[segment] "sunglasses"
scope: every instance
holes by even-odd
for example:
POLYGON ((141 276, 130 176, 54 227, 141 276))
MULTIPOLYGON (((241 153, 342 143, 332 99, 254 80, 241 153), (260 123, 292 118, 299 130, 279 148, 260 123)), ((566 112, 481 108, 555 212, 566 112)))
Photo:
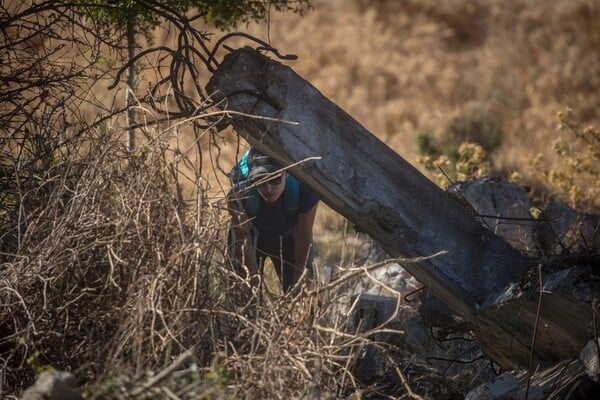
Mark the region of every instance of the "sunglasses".
POLYGON ((275 176, 260 184, 260 186, 268 184, 272 186, 276 186, 280 184, 281 183, 283 178, 283 174, 279 174, 275 176))

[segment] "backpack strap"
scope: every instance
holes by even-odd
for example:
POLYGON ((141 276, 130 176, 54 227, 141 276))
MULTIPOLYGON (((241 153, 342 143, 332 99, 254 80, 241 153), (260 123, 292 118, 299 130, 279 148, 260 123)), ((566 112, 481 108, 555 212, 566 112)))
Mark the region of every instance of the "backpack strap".
MULTIPOLYGON (((285 212, 287 216, 292 216, 298 214, 299 204, 299 183, 296 178, 289 175, 286 177, 285 190, 283 194, 284 198, 283 197, 285 212)), ((244 207, 249 217, 253 217, 257 215, 260 209, 261 202, 261 198, 256 186, 248 190, 246 198, 244 200, 244 207)))
POLYGON ((244 200, 244 207, 249 217, 253 217, 257 215, 259 211, 261 202, 261 198, 259 193, 257 187, 253 187, 249 189, 244 200))
POLYGON ((286 184, 284 194, 284 205, 287 216, 295 215, 298 213, 299 203, 299 184, 296 178, 288 174, 286 178, 286 184))

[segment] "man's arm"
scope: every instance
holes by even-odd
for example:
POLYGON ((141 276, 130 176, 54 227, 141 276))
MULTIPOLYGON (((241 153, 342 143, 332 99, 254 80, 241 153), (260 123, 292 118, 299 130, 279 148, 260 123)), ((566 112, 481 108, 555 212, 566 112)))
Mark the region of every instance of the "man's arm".
POLYGON ((299 213, 298 218, 295 235, 294 248, 295 264, 293 285, 297 282, 305 268, 313 238, 313 228, 318 206, 318 202, 312 208, 305 212, 299 213))

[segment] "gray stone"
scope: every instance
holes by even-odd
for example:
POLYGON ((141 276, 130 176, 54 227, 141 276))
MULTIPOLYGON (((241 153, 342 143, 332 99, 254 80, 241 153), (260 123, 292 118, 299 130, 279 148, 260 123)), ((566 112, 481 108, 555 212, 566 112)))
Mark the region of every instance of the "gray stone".
POLYGON ((360 281, 355 288, 353 292, 355 296, 364 293, 379 295, 392 296, 399 293, 403 296, 413 291, 420 286, 414 277, 407 272, 399 263, 391 262, 375 269, 370 272, 370 277, 365 275, 361 276, 360 281), (393 294, 389 289, 398 292, 393 294))
POLYGON ((543 390, 536 386, 530 387, 528 391, 524 391, 520 386, 519 382, 511 372, 505 372, 492 381, 483 384, 470 391, 465 398, 465 400, 541 400, 545 398, 543 390))
POLYGON ((353 306, 350 311, 350 317, 348 325, 348 331, 352 333, 362 333, 376 328, 381 325, 391 321, 397 317, 396 310, 398 306, 398 301, 395 297, 380 296, 364 293, 350 300, 353 306))
POLYGON ((429 354, 437 349, 429 330, 415 307, 411 305, 399 304, 397 297, 381 296, 363 293, 358 298, 354 297, 351 302, 352 307, 349 311, 349 318, 346 330, 351 333, 363 333, 374 329, 371 339, 395 345, 413 354, 429 354), (384 327, 386 332, 378 332, 377 327, 384 327))
POLYGON ((591 339, 582 350, 579 355, 579 359, 584 366, 587 374, 593 381, 597 382, 600 375, 600 368, 599 361, 598 348, 599 344, 591 339))
POLYGON ((21 400, 84 400, 83 396, 79 392, 77 380, 75 376, 69 372, 59 371, 43 371, 38 377, 35 383, 23 393, 21 400))
POLYGON ((552 202, 547 205, 539 216, 539 220, 534 229, 534 236, 537 246, 542 254, 575 254, 597 252, 600 250, 600 216, 598 215, 577 212, 566 204, 557 202, 552 202))
POLYGON ((524 252, 531 252, 535 250, 533 235, 533 228, 535 221, 530 212, 530 201, 525 190, 522 186, 509 182, 504 181, 496 177, 488 177, 465 182, 458 182, 448 187, 448 192, 453 194, 469 204, 477 215, 481 216, 481 220, 495 233, 506 240, 510 245, 524 252))

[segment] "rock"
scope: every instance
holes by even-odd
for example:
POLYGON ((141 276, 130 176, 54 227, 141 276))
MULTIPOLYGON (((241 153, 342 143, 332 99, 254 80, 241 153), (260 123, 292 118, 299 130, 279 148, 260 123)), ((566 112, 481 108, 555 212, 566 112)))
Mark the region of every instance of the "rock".
POLYGON ((500 396, 504 396, 511 391, 518 389, 519 385, 517 380, 510 372, 506 372, 497 377, 494 381, 488 382, 477 387, 468 393, 464 400, 491 400, 496 399, 500 396))
POLYGON ((448 330, 464 330, 464 320, 460 317, 437 297, 426 291, 422 291, 419 296, 420 303, 418 309, 420 315, 422 316, 423 320, 428 326, 440 328, 448 330))
POLYGON ((389 367, 389 363, 380 350, 372 346, 364 346, 358 353, 352 369, 354 375, 357 379, 366 384, 371 384, 386 376, 389 367))
POLYGON ((598 215, 577 212, 566 204, 558 202, 554 202, 547 204, 539 217, 539 222, 536 223, 534 230, 534 238, 537 246, 542 254, 560 254, 558 255, 573 254, 600 252, 600 216, 598 215))
POLYGON ((430 334, 429 329, 424 323, 416 308, 410 305, 399 304, 396 297, 372 295, 364 292, 358 298, 354 297, 350 303, 352 307, 349 311, 349 317, 346 331, 350 333, 363 333, 374 329, 374 333, 369 337, 374 340, 398 346, 412 353, 426 353, 436 346, 430 334), (378 332, 376 328, 381 326, 385 328, 386 332, 378 332))
POLYGON ((587 374, 593 382, 598 382, 598 378, 600 377, 600 366, 599 361, 598 348, 599 344, 591 339, 582 350, 579 355, 579 359, 584 366, 587 374))
POLYGON ((83 396, 79 392, 77 380, 75 376, 69 372, 59 371, 45 371, 40 374, 34 384, 23 393, 21 400, 84 400, 83 396))
POLYGON ((506 372, 498 377, 471 390, 464 399, 473 400, 525 400, 560 399, 586 399, 599 398, 600 392, 600 385, 590 377, 590 370, 593 375, 597 375, 597 345, 591 340, 584 348, 578 358, 563 360, 541 369, 537 368, 532 372, 525 370, 506 372), (589 361, 595 359, 591 364, 583 361, 585 359, 589 361))
POLYGON ((510 245, 525 253, 534 252, 533 228, 535 221, 530 212, 530 202, 525 189, 519 185, 504 181, 496 177, 487 177, 465 182, 456 182, 448 188, 448 192, 458 197, 462 200, 466 200, 476 213, 481 216, 482 221, 495 233, 506 240, 510 245))
POLYGON ((538 387, 530 387, 527 393, 520 388, 519 382, 511 372, 505 372, 492 381, 483 384, 470 391, 465 398, 465 400, 522 400, 526 399, 531 400, 541 400, 545 398, 543 391, 538 387))
MULTIPOLYGON (((390 323, 397 319, 399 315, 394 315, 398 305, 398 301, 395 297, 380 296, 364 293, 357 298, 355 297, 350 300, 353 306, 350 311, 350 316, 347 328, 348 332, 353 333, 363 333, 376 328, 383 324, 390 323)), ((383 336, 377 333, 374 337, 375 340, 387 341, 389 333, 383 336)))
POLYGON ((420 286, 414 277, 407 272, 399 263, 391 262, 371 271, 371 277, 362 276, 354 288, 353 292, 353 296, 357 296, 363 293, 378 295, 392 296, 397 293, 391 293, 387 288, 390 288, 404 296, 413 291, 420 286))

